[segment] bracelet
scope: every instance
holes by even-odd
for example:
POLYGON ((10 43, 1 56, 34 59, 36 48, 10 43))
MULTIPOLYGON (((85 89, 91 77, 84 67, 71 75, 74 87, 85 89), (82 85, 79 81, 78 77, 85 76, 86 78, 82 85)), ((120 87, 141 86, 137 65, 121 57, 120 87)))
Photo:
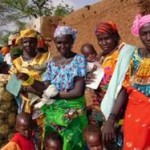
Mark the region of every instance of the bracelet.
POLYGON ((116 120, 117 115, 113 113, 110 113, 109 117, 108 118, 115 120, 116 120))
POLYGON ((28 76, 30 77, 25 81, 22 82, 22 86, 29 86, 33 85, 34 81, 34 78, 32 76, 28 76))

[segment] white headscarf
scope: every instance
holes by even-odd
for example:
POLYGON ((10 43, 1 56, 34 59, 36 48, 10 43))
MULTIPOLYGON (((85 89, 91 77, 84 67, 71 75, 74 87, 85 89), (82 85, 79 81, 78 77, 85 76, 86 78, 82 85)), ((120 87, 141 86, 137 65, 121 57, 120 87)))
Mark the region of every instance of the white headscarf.
POLYGON ((69 26, 58 26, 55 30, 54 34, 54 38, 59 37, 63 35, 72 35, 74 41, 75 41, 77 33, 77 30, 72 28, 69 26))

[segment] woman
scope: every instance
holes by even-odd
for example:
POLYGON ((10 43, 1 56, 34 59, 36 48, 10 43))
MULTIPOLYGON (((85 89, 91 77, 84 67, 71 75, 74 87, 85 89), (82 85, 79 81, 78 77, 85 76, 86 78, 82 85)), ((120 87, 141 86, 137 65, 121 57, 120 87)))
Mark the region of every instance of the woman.
POLYGON ((9 70, 9 66, 4 61, 2 55, 0 55, 0 147, 1 147, 6 144, 11 136, 15 131, 15 127, 14 127, 16 115, 17 113, 17 106, 14 99, 12 95, 6 91, 5 87, 8 80, 9 75, 8 70, 9 70))
POLYGON ((97 111, 95 108, 99 108, 99 105, 105 94, 107 90, 107 88, 116 64, 120 49, 123 47, 121 46, 119 47, 120 36, 117 29, 115 24, 112 22, 101 22, 97 27, 95 32, 98 43, 98 44, 102 50, 102 53, 97 57, 100 57, 100 61, 101 65, 104 70, 105 73, 103 78, 98 89, 96 90, 96 94, 93 98, 94 103, 93 104, 93 116, 92 118, 96 121, 97 121, 101 118, 95 118, 97 113, 101 110, 98 109, 97 111), (98 107, 96 106, 97 104, 98 106, 98 107))
POLYGON ((148 12, 148 15, 142 15, 138 14, 135 18, 131 31, 133 35, 139 36, 140 39, 144 46, 145 47, 138 48, 133 54, 131 60, 130 71, 128 75, 131 78, 128 86, 126 86, 129 97, 128 103, 125 116, 124 127, 124 150, 135 149, 143 150, 147 150, 150 149, 150 129, 149 131, 150 123, 150 116, 149 118, 150 106, 149 102, 150 100, 150 15, 148 12))
POLYGON ((102 53, 97 57, 100 57, 100 61, 101 65, 104 70, 104 76, 100 84, 98 89, 94 92, 96 92, 96 94, 93 98, 93 105, 92 115, 92 119, 96 121, 100 121, 100 123, 103 119, 101 113, 99 113, 100 109, 96 110, 95 108, 99 108, 99 104, 100 104, 107 90, 108 85, 114 70, 116 64, 120 49, 121 49, 119 46, 120 36, 117 29, 115 24, 112 22, 101 22, 97 27, 95 32, 98 43, 98 44, 102 50, 102 53), (96 118, 97 114, 99 114, 101 115, 99 116, 96 118), (98 107, 95 106, 98 105, 98 107), (99 118, 99 117, 101 116, 101 118, 99 118))
MULTIPOLYGON (((13 64, 9 72, 11 73, 9 74, 14 74, 18 75, 21 71, 22 72, 26 73, 33 77, 37 80, 41 80, 41 77, 44 71, 45 70, 39 70, 34 68, 34 67, 39 66, 43 66, 43 64, 47 63, 48 59, 49 61, 49 56, 50 56, 48 52, 44 53, 41 53, 37 52, 37 44, 39 39, 38 38, 39 35, 38 34, 35 30, 30 29, 26 29, 21 31, 20 32, 20 37, 21 38, 17 39, 18 42, 19 40, 23 50, 22 56, 19 57, 13 61, 13 64)), ((33 93, 38 95, 38 93, 31 88, 30 85, 22 85, 21 97, 22 101, 20 104, 20 100, 17 101, 19 106, 19 111, 31 112, 31 104, 35 102, 33 101, 37 99, 40 97, 34 96, 33 97, 33 93)))
MULTIPOLYGON (((115 85, 117 86, 115 87, 109 86, 116 82, 110 81, 115 78, 114 77, 112 78, 113 75, 115 70, 116 70, 116 66, 118 59, 122 53, 128 52, 129 50, 129 56, 126 56, 127 60, 125 60, 126 64, 128 64, 131 53, 132 52, 127 45, 128 44, 120 44, 120 37, 117 29, 115 24, 112 22, 103 22, 98 25, 96 30, 95 32, 99 46, 102 48, 102 52, 100 55, 101 60, 100 58, 101 65, 104 71, 104 76, 100 84, 98 89, 96 91, 96 95, 93 96, 93 104, 99 106, 100 104, 100 109, 94 109, 98 107, 94 106, 93 105, 92 112, 92 122, 95 121, 99 121, 102 127, 102 138, 104 143, 105 143, 111 140, 115 137, 115 129, 114 127, 119 118, 116 117, 121 114, 120 109, 120 105, 123 106, 121 105, 125 102, 120 100, 122 96, 126 96, 124 87, 121 89, 120 87, 122 87, 122 83, 120 80, 120 83, 115 85), (117 101, 115 103, 114 101, 117 97, 117 101), (117 88, 118 85, 119 85, 119 88, 117 88), (113 95, 115 95, 115 99, 113 95), (118 92, 121 91, 123 92, 118 92)), ((124 72, 123 77, 121 74, 121 80, 124 80, 123 79, 125 74, 124 72)), ((126 71, 128 65, 123 69, 126 71)), ((117 143, 118 146, 121 146, 120 143, 117 143)), ((111 150, 112 148, 112 144, 110 148, 111 150)), ((117 77, 117 75, 114 76, 117 77)))
MULTIPOLYGON (((45 116, 45 130, 46 134, 49 132, 55 131, 59 132, 63 139, 63 150, 83 150, 84 145, 83 140, 83 136, 82 138, 84 128, 86 127, 87 121, 85 113, 84 96, 83 98, 84 90, 84 85, 85 87, 84 79, 86 75, 86 61, 84 56, 76 53, 72 52, 72 47, 75 41, 76 34, 75 30, 68 26, 58 26, 55 31, 54 36, 55 40, 55 44, 60 54, 60 56, 55 57, 49 62, 45 73, 43 79, 44 83, 36 81, 32 84, 32 87, 43 95, 44 98, 50 102, 49 98, 55 99, 51 105, 46 104, 41 108, 45 116), (51 93, 52 87, 55 88, 55 96, 53 91, 51 93)), ((29 79, 27 75, 23 74, 19 76, 24 81, 29 79)))

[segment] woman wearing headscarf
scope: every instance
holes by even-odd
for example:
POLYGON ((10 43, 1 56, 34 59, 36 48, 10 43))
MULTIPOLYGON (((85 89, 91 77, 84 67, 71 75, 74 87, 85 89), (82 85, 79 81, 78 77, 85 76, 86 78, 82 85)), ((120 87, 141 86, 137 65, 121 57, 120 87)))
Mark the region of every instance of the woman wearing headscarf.
POLYGON ((8 142, 10 137, 15 131, 15 127, 14 127, 16 115, 17 115, 17 104, 16 104, 14 99, 12 95, 8 92, 7 91, 5 87, 7 82, 8 82, 9 75, 8 70, 9 72, 9 66, 4 62, 3 57, 4 56, 0 55, 0 148, 8 142))
MULTIPOLYGON (((22 72, 25 73, 26 73, 33 77, 34 79, 42 81, 40 80, 42 79, 41 77, 44 71, 45 70, 40 70, 33 68, 36 66, 43 66, 43 64, 46 64, 49 59, 50 55, 49 52, 43 53, 41 53, 37 52, 37 46, 39 38, 39 33, 32 29, 26 29, 21 31, 20 32, 20 36, 18 40, 17 38, 17 42, 20 42, 23 52, 21 56, 16 59, 12 62, 12 66, 9 72, 11 73, 9 74, 15 74, 17 75, 22 72)), ((32 94, 37 94, 38 96, 38 93, 31 88, 30 85, 33 81, 29 81, 31 82, 28 84, 22 84, 21 97, 22 101, 20 104, 20 99, 18 102, 17 100, 19 107, 19 111, 31 112, 31 106, 29 106, 33 103, 34 99, 40 98, 32 94)))
MULTIPOLYGON (((139 14, 135 17, 131 31, 133 35, 138 36, 143 44, 143 47, 138 48, 133 54, 131 60, 130 68, 128 74, 129 78, 130 76, 130 81, 128 85, 126 86, 128 95, 129 95, 128 103, 125 116, 124 127, 124 150, 129 150, 133 149, 146 150, 150 149, 150 115, 149 117, 150 109, 150 14, 148 13, 147 13, 143 15, 139 14)), ((147 7, 149 7, 148 3, 147 5, 146 3, 147 7)))
MULTIPOLYGON (((44 83, 36 81, 31 85, 34 89, 41 93, 42 97, 42 101, 47 103, 41 108, 44 114, 45 118, 45 131, 46 135, 50 132, 55 131, 59 133, 63 138, 63 150, 83 150, 84 145, 83 138, 83 131, 86 126, 87 122, 85 112, 84 95, 83 97, 84 91, 84 85, 85 87, 84 79, 86 75, 86 61, 84 56, 73 52, 72 47, 75 41, 76 35, 76 30, 68 26, 58 26, 54 32, 55 44, 60 54, 59 56, 55 57, 49 62, 45 73, 43 79, 44 83)), ((30 77, 24 74, 22 74, 21 80, 28 80, 30 77)))
MULTIPOLYGON (((126 96, 125 90, 122 86, 124 78, 125 78, 125 74, 128 68, 130 58, 135 48, 131 46, 124 43, 120 43, 120 36, 117 29, 116 25, 112 22, 101 22, 97 27, 95 32, 98 43, 102 50, 102 52, 100 55, 100 59, 101 67, 102 67, 104 71, 104 75, 102 80, 98 88, 93 96, 93 101, 92 112, 90 117, 91 121, 91 123, 98 122, 99 122, 101 127, 102 127, 102 137, 104 144, 109 143, 115 138, 115 128, 118 121, 122 115, 120 108, 124 103, 124 101, 120 101, 120 98, 126 96), (101 107, 94 107, 96 106, 100 105, 99 106, 101 107)), ((122 145, 121 139, 120 138, 118 143, 118 139, 116 139, 117 141, 117 145, 115 144, 109 146, 108 149, 113 149, 118 148, 115 146, 117 146, 121 147, 122 145), (112 146, 114 145, 115 147, 112 146)))

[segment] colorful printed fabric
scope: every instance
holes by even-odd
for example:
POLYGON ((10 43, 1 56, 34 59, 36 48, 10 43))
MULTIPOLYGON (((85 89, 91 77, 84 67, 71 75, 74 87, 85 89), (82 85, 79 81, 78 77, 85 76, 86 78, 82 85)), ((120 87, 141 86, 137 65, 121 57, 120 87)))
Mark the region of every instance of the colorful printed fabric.
POLYGON ((95 103, 92 103, 96 105, 92 107, 97 109, 98 107, 100 112, 100 104, 107 90, 109 82, 112 76, 114 69, 116 65, 118 56, 119 54, 119 50, 115 50, 112 54, 108 55, 104 58, 104 60, 102 64, 102 68, 103 68, 105 73, 103 78, 99 86, 99 90, 96 91, 96 98, 94 94, 93 96, 93 102, 95 103), (97 99, 97 104, 96 102, 97 99))
POLYGON ((106 120, 107 120, 116 102, 116 100, 120 91, 122 88, 124 80, 130 64, 130 62, 132 55, 137 48, 137 47, 128 44, 124 44, 124 45, 121 50, 119 54, 119 55, 116 66, 115 65, 115 70, 113 72, 111 80, 110 80, 108 88, 106 93, 101 103, 101 111, 102 111, 104 115, 106 120))
POLYGON ((145 58, 143 59, 141 55, 139 50, 136 50, 133 54, 131 62, 130 67, 129 77, 131 78, 130 81, 130 85, 134 87, 138 90, 144 94, 149 97, 150 95, 150 69, 149 71, 150 65, 150 58, 145 58))
POLYGON ((58 26, 55 31, 54 34, 54 38, 59 37, 63 35, 72 35, 74 41, 76 38, 77 34, 77 30, 72 28, 69 26, 58 26))
MULTIPOLYGON (((63 150, 83 150, 84 145, 83 138, 83 131, 86 126, 87 122, 85 111, 84 97, 79 97, 81 98, 73 99, 59 99, 55 101, 52 105, 45 105, 41 108, 44 113, 46 126, 45 127, 45 131, 46 135, 49 132, 55 131, 59 132, 62 137, 64 142, 63 146, 63 150)), ((83 77, 85 77, 86 73, 86 61, 84 56, 82 55, 76 54, 76 55, 73 59, 69 64, 64 64, 59 67, 55 64, 53 60, 49 62, 48 66, 47 67, 47 71, 44 76, 43 80, 45 81, 49 80, 50 82, 56 86, 57 90, 61 91, 65 90, 69 90, 73 89, 74 85, 74 78, 78 76, 83 77)))
POLYGON ((128 90, 129 98, 124 121, 124 150, 145 150, 149 150, 150 148, 150 118, 149 114, 150 110, 150 98, 145 96, 144 94, 140 92, 136 89, 132 87, 130 87, 126 90, 128 90))
MULTIPOLYGON (((43 80, 42 79, 42 77, 44 70, 35 69, 35 66, 44 66, 42 65, 48 62, 46 61, 48 61, 50 57, 50 53, 48 52, 44 53, 38 53, 34 59, 30 61, 27 61, 23 60, 22 56, 19 57, 13 61, 13 64, 11 68, 10 69, 9 73, 12 74, 16 74, 20 72, 26 73, 30 76, 35 77, 33 78, 39 81, 43 80)), ((25 94, 21 94, 22 104, 23 109, 25 112, 29 112, 31 111, 29 102, 30 103, 32 99, 33 96, 34 98, 33 94, 29 93, 26 92, 25 94)), ((21 101, 19 99, 17 103, 21 101)), ((22 109, 21 107, 20 109, 22 109)), ((20 107, 20 104, 19 105, 20 107)))
POLYGON ((142 54, 141 54, 139 49, 134 52, 134 53, 132 57, 131 63, 128 75, 130 78, 130 83, 126 87, 128 91, 129 97, 128 103, 126 111, 124 126, 124 150, 135 149, 143 150, 147 150, 150 149, 150 131, 149 133, 150 119, 149 115, 150 107, 150 68, 150 58, 142 58, 142 54), (140 132, 140 137, 139 135, 140 132))
POLYGON ((101 102, 107 90, 109 82, 111 78, 115 67, 117 62, 117 59, 119 55, 119 49, 116 49, 114 52, 109 55, 106 56, 103 61, 101 65, 101 66, 104 70, 104 76, 100 84, 98 89, 94 91, 94 90, 89 89, 89 91, 87 88, 85 95, 86 93, 86 101, 90 101, 88 103, 90 102, 90 106, 87 107, 88 111, 88 113, 89 121, 93 124, 101 125, 103 121, 105 121, 104 115, 102 113, 100 109, 101 102))
POLYGON ((47 62, 48 61, 50 57, 50 53, 48 52, 44 53, 38 53, 33 60, 29 61, 25 61, 22 57, 23 56, 21 56, 13 61, 13 64, 9 72, 12 74, 15 73, 15 74, 19 72, 27 73, 29 75, 33 77, 37 80, 41 80, 41 75, 42 77, 43 72, 41 72, 38 70, 34 69, 34 66, 38 66, 36 65, 40 66, 47 62))
POLYGON ((43 76, 43 81, 49 81, 56 86, 57 90, 61 91, 65 91, 70 90, 74 87, 74 78, 78 76, 83 77, 86 75, 86 66, 87 64, 84 56, 82 55, 77 54, 73 59, 70 64, 58 66, 56 65, 55 64, 53 60, 48 63, 47 69, 43 76))
POLYGON ((87 124, 87 119, 85 113, 84 97, 81 97, 77 99, 72 99, 68 100, 62 99, 57 100, 51 105, 44 105, 42 108, 43 111, 45 116, 45 133, 48 134, 49 132, 56 131, 60 133, 60 134, 63 138, 63 150, 83 150, 84 145, 83 136, 83 132, 87 124))

